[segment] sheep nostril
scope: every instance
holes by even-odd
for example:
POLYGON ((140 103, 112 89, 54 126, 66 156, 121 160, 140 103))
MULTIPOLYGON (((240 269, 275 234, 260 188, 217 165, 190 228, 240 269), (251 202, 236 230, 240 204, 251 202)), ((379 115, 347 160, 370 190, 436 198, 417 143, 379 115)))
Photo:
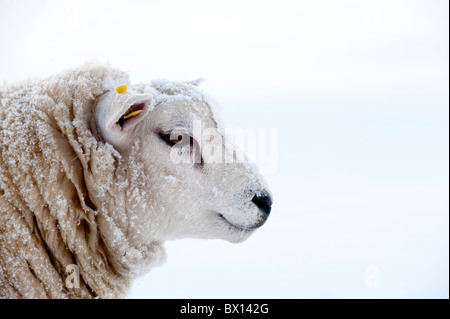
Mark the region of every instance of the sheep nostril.
POLYGON ((272 200, 269 195, 265 194, 257 194, 252 198, 252 202, 261 210, 268 215, 269 214, 270 214, 272 204, 272 200))

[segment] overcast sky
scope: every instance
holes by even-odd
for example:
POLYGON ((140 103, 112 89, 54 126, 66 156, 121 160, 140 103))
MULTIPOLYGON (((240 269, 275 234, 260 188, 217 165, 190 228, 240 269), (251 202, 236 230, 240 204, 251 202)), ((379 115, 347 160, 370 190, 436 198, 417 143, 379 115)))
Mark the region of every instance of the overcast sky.
POLYGON ((228 127, 275 129, 279 133, 275 145, 276 168, 265 176, 274 194, 275 203, 269 221, 245 243, 236 245, 216 240, 210 241, 186 239, 167 243, 168 262, 136 283, 131 298, 449 298, 449 253, 448 158, 449 30, 448 1, 391 0, 387 1, 166 1, 50 1, 0 0, 0 82, 50 74, 92 59, 105 61, 129 71, 132 82, 148 82, 153 79, 191 80, 201 76, 206 78, 203 88, 223 106, 223 117, 228 127))

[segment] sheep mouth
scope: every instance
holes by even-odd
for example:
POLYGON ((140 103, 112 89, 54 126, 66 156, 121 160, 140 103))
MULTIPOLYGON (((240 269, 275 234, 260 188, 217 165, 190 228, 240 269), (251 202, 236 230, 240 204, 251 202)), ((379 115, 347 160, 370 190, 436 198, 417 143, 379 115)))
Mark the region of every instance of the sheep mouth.
POLYGON ((143 102, 139 102, 135 103, 128 108, 122 115, 119 119, 116 124, 117 124, 123 129, 127 126, 133 122, 137 121, 140 117, 144 116, 145 114, 148 110, 148 102, 146 101, 141 101, 143 102))
POLYGON ((234 229, 235 230, 249 232, 259 228, 260 225, 252 226, 247 226, 237 225, 231 222, 225 217, 221 214, 219 212, 218 217, 219 215, 220 219, 224 221, 229 225, 230 229, 234 229))

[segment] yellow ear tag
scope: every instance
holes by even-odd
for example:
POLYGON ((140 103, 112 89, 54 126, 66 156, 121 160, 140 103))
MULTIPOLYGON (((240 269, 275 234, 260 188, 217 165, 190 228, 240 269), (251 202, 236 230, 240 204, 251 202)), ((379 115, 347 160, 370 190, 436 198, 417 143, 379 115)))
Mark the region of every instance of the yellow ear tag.
POLYGON ((115 88, 115 89, 119 95, 120 94, 121 94, 127 91, 127 85, 122 85, 115 88))
POLYGON ((127 113, 122 117, 125 119, 127 119, 135 116, 142 112, 142 110, 138 110, 133 112, 127 114, 127 113))

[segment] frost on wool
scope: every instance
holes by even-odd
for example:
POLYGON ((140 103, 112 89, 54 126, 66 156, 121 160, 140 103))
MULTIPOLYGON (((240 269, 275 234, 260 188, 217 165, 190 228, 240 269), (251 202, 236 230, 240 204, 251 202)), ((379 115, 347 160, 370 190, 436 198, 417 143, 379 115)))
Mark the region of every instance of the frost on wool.
POLYGON ((128 74, 107 66, 87 65, 79 69, 66 71, 54 77, 30 80, 0 88, 0 297, 7 298, 19 297, 28 298, 117 297, 125 294, 130 285, 131 279, 150 267, 162 263, 165 257, 162 246, 156 242, 150 245, 136 248, 130 245, 125 235, 107 215, 98 216, 91 198, 87 194, 99 198, 110 196, 116 189, 131 187, 124 173, 116 170, 123 159, 109 143, 101 143, 92 135, 91 128, 92 108, 95 98, 118 84, 128 83, 128 74), (71 264, 77 264, 83 274, 81 289, 69 290, 65 284, 65 268, 71 264), (90 180, 95 180, 96 189, 88 189, 90 180))
POLYGON ((196 80, 185 82, 176 82, 165 79, 161 79, 152 81, 151 85, 141 84, 133 85, 132 89, 137 92, 153 94, 154 100, 153 106, 157 104, 178 101, 186 101, 200 100, 206 102, 209 106, 212 112, 214 120, 216 121, 219 130, 224 136, 225 126, 221 116, 222 108, 212 97, 198 87, 204 80, 202 77, 196 80))

